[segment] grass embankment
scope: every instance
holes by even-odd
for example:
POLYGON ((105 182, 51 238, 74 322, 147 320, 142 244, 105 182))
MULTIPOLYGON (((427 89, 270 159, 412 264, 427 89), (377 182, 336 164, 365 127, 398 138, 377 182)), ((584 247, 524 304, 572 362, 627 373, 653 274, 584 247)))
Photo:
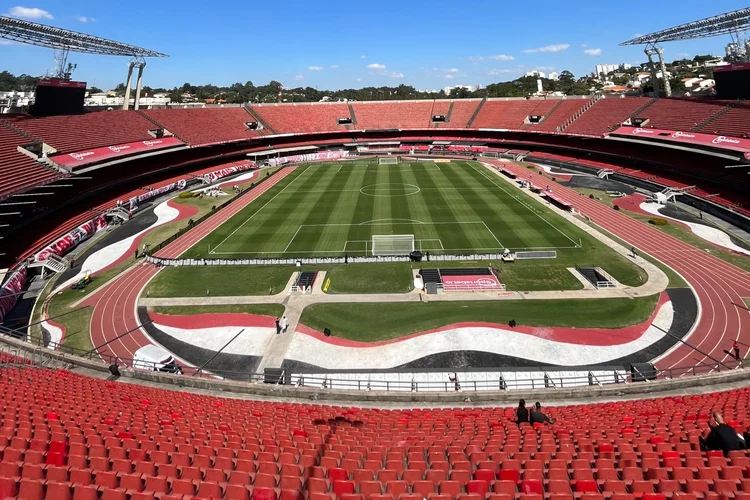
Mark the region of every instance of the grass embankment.
POLYGON ((487 322, 505 325, 513 318, 521 325, 537 326, 618 328, 640 323, 647 320, 654 311, 659 295, 634 299, 543 300, 455 302, 435 302, 332 304, 318 304, 307 307, 302 314, 301 323, 322 332, 326 327, 331 329, 337 337, 365 342, 393 339, 459 322, 487 322))
POLYGON ((278 317, 283 315, 285 309, 283 305, 277 304, 260 304, 256 305, 222 305, 200 306, 164 306, 150 307, 148 311, 160 314, 171 315, 193 315, 217 313, 222 313, 233 314, 240 313, 278 317))

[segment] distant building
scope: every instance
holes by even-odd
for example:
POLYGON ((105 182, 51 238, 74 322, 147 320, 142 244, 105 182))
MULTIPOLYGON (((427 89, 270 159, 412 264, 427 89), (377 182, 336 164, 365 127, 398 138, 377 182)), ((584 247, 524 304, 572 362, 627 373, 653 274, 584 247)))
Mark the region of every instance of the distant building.
POLYGON ((525 75, 527 77, 531 77, 546 78, 546 74, 542 71, 532 70, 533 71, 526 72, 525 75))
POLYGON ((603 74, 605 75, 619 71, 626 71, 632 68, 632 65, 627 63, 622 63, 618 64, 600 64, 596 65, 595 74, 597 77, 603 74))
POLYGON ((552 72, 548 74, 548 79, 555 81, 558 81, 559 79, 559 74, 556 72, 552 72))
POLYGON ((474 92, 476 89, 476 87, 472 85, 458 85, 456 86, 450 87, 445 87, 443 90, 447 96, 453 89, 463 88, 470 92, 474 92))

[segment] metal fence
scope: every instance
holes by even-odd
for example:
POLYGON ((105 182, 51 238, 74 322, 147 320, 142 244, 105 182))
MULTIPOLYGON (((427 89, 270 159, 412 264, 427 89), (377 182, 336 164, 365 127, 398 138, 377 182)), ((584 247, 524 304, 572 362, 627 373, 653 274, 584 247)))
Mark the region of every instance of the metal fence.
MULTIPOLYGON (((633 374, 624 366, 579 368, 551 367, 527 368, 499 367, 457 370, 448 368, 440 369, 332 371, 289 368, 277 371, 275 375, 251 372, 235 372, 202 367, 182 366, 182 374, 163 373, 168 376, 240 381, 250 383, 265 383, 330 390, 403 392, 471 392, 533 390, 538 389, 555 390, 634 383, 633 374)), ((0 365, 42 368, 61 364, 75 365, 78 359, 101 362, 103 366, 146 372, 160 371, 160 366, 139 361, 139 368, 133 369, 133 360, 109 355, 92 350, 87 351, 36 338, 28 337, 19 347, 2 341, 9 336, 3 332, 0 336, 0 365)), ((647 387, 651 380, 666 380, 689 376, 696 376, 729 371, 744 367, 741 361, 730 365, 722 363, 706 364, 648 372, 636 372, 636 379, 647 378, 642 383, 647 387)))
MULTIPOLYGON (((222 258, 204 259, 167 259, 148 255, 146 260, 156 265, 173 267, 194 266, 237 266, 260 265, 312 265, 317 264, 321 265, 366 263, 410 262, 411 258, 407 256, 340 256, 318 257, 283 258, 226 259, 222 258)), ((483 261, 500 260, 504 255, 500 253, 493 253, 481 254, 474 254, 458 255, 430 254, 428 259, 422 261, 448 262, 469 261, 483 261)))

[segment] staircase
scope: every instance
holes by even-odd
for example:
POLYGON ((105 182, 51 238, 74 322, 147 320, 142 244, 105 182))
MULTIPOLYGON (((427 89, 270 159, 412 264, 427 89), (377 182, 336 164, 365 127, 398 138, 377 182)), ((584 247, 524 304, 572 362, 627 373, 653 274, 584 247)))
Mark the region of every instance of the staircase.
POLYGON ((52 272, 57 273, 61 273, 68 269, 69 264, 67 260, 62 257, 56 255, 51 253, 46 260, 42 261, 38 261, 33 263, 28 266, 34 268, 42 267, 52 272))
MULTIPOLYGON (((137 113, 150 122, 156 126, 161 129, 168 130, 166 127, 140 110, 133 110, 137 113)), ((188 144, 188 141, 181 137, 177 134, 169 131, 171 134, 185 144, 188 144)))
POLYGON ((474 120, 475 120, 483 106, 487 100, 486 96, 479 104, 476 109, 475 111, 469 120, 466 128, 471 128, 472 125, 474 120))
POLYGON ((352 122, 352 126, 355 127, 356 127, 357 123, 356 115, 353 107, 352 104, 348 104, 349 111, 350 113, 350 117, 352 122))
POLYGON ((731 110, 734 106, 734 104, 729 104, 716 113, 711 116, 702 122, 692 128, 691 131, 696 132, 700 131, 707 126, 731 110))
POLYGON ((279 133, 274 130, 271 126, 267 125, 264 121, 260 119, 259 115, 254 112, 249 106, 243 104, 243 109, 255 119, 257 123, 261 124, 263 129, 270 131, 272 135, 276 135, 279 133))
MULTIPOLYGON (((628 116, 626 120, 631 120, 631 124, 633 119, 637 117, 644 111, 658 100, 657 98, 653 98, 628 116)), ((611 125, 608 129, 610 132, 620 127, 621 123, 611 125)))
POLYGON ((540 123, 544 123, 544 119, 545 120, 554 113, 557 108, 563 103, 564 99, 558 99, 556 104, 550 109, 548 113, 543 116, 539 123, 524 123, 523 127, 521 127, 521 130, 527 130, 531 128, 535 125, 539 125, 540 123))
POLYGON ((453 99, 450 103, 448 112, 445 119, 445 123, 450 123, 450 118, 451 120, 452 113, 454 106, 454 102, 453 99))
POLYGON ((27 138, 34 143, 39 143, 43 142, 43 141, 35 137, 23 130, 15 126, 11 123, 0 119, 0 125, 14 132, 27 138))
POLYGON ((603 97, 600 96, 594 96, 585 106, 580 109, 560 126, 557 131, 558 133, 564 131, 568 127, 584 113, 589 109, 597 102, 603 97))

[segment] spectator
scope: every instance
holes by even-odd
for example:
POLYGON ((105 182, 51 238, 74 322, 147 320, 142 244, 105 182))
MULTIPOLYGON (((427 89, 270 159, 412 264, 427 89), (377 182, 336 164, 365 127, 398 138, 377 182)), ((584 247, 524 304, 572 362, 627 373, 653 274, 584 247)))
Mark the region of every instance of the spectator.
POLYGON ((541 410, 541 404, 536 401, 534 409, 530 413, 529 417, 531 425, 538 423, 542 424, 547 423, 554 424, 556 421, 556 419, 551 418, 545 414, 541 410))
POLYGON ((520 427, 522 423, 529 423, 529 413, 524 399, 520 399, 518 407, 516 411, 517 419, 517 423, 520 427))
POLYGON ((746 449, 746 445, 743 438, 739 436, 735 430, 724 422, 722 415, 718 412, 714 412, 713 416, 715 425, 711 426, 709 422, 711 430, 706 438, 701 437, 699 438, 701 449, 705 451, 714 450, 719 450, 723 451, 724 455, 727 456, 729 451, 746 449))
POLYGON ((281 332, 280 318, 276 318, 275 323, 276 333, 278 336, 281 332))
POLYGON ((456 372, 454 372, 453 375, 449 375, 449 381, 454 384, 454 387, 455 391, 460 391, 460 383, 456 372))

